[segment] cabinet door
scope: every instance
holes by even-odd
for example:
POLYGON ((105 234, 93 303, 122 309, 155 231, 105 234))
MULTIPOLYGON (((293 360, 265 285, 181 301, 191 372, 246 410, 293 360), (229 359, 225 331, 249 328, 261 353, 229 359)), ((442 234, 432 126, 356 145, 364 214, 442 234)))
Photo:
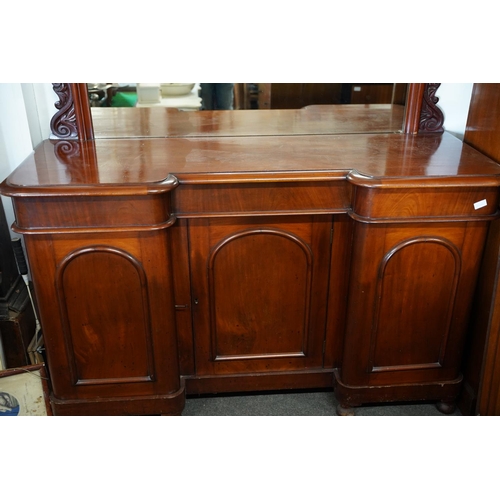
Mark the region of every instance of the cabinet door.
POLYGON ((332 220, 330 216, 292 216, 294 217, 216 218, 191 221, 189 226, 196 369, 197 375, 210 375, 292 370, 322 367, 332 220))
POLYGON ((172 292, 168 238, 163 231, 153 233, 107 234, 54 235, 28 236, 26 240, 40 311, 54 393, 61 400, 73 399, 134 396, 148 396, 173 393, 179 389, 174 312, 172 292))
POLYGON ((465 222, 446 224, 356 224, 353 248, 353 265, 351 270, 348 307, 348 322, 345 339, 342 372, 342 383, 353 386, 365 386, 419 383, 452 380, 459 376, 462 347, 487 227, 487 222, 465 222))

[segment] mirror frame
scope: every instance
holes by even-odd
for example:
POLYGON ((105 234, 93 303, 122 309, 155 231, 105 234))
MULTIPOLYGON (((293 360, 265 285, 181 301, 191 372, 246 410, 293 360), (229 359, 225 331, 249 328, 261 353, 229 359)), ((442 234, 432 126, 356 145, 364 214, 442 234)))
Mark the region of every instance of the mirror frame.
MULTIPOLYGON (((51 121, 51 139, 76 140, 81 141, 94 140, 95 137, 86 83, 53 83, 53 89, 60 99, 55 104, 57 111, 51 121)), ((409 83, 402 134, 443 133, 444 116, 437 104, 439 100, 435 95, 441 83, 409 83)))

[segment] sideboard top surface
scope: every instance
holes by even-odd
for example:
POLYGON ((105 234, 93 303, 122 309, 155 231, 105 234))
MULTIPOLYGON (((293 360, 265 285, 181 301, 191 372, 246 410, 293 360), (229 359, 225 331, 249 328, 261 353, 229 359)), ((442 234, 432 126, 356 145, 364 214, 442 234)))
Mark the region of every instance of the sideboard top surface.
POLYGON ((412 183, 431 182, 440 185, 451 181, 479 185, 500 185, 500 165, 486 157, 450 134, 437 135, 365 134, 320 136, 274 136, 206 138, 106 139, 85 142, 71 141, 44 141, 0 186, 2 194, 13 196, 45 194, 61 194, 86 187, 90 190, 109 190, 113 187, 138 193, 156 186, 169 184, 164 181, 173 175, 182 183, 253 182, 271 182, 277 180, 300 181, 313 179, 344 179, 350 176, 351 182, 380 184, 401 181, 412 183))

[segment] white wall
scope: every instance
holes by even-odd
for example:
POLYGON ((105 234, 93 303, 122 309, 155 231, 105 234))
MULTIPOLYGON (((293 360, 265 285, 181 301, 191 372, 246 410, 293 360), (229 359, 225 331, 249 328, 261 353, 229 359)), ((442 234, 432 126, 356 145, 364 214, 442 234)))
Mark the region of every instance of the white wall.
POLYGON ((52 87, 52 84, 34 83, 26 83, 21 84, 26 106, 27 116, 31 134, 33 147, 37 145, 45 139, 49 138, 51 133, 50 126, 50 122, 52 117, 56 111, 54 104, 58 99, 52 87))
MULTIPOLYGON (((55 113, 54 103, 57 99, 50 83, 0 83, 0 181, 6 177, 25 159, 42 140, 49 138, 50 134, 50 118, 55 113)), ((14 220, 12 205, 9 198, 1 197, 9 226, 14 220)))
MULTIPOLYGON (((9 83, 7 84, 0 84, 0 176, 2 180, 23 160, 28 156, 33 149, 26 111, 25 103, 21 85, 16 83, 9 83)), ((7 220, 9 224, 13 221, 12 206, 9 200, 2 197, 5 209, 7 220)))
POLYGON ((473 85, 472 83, 442 83, 435 95, 439 98, 438 106, 443 110, 445 119, 444 126, 445 130, 463 140, 467 120, 473 85))
MULTIPOLYGON (((57 99, 51 84, 40 84, 0 83, 0 182, 10 174, 32 151, 42 140, 49 138, 50 134, 50 119, 55 110, 54 103, 57 99)), ((10 226, 14 221, 14 215, 11 200, 5 197, 0 197, 4 207, 7 221, 10 226)), ((0 369, 5 368, 5 358, 0 340, 0 369)), ((20 237, 12 232, 12 237, 20 237)))

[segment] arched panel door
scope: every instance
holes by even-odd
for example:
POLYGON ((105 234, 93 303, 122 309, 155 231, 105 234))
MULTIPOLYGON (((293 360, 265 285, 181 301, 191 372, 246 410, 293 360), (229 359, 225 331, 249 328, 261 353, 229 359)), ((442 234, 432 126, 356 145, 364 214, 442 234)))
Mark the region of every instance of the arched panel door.
POLYGON ((155 375, 149 301, 146 276, 141 264, 131 255, 121 250, 106 246, 94 246, 80 249, 69 254, 61 264, 56 274, 57 289, 65 333, 65 343, 73 384, 78 386, 108 384, 121 384, 154 381, 155 375))
POLYGON ((351 269, 348 310, 348 320, 344 345, 342 372, 342 383, 353 387, 384 386, 455 380, 460 374, 460 357, 467 327, 467 321, 487 226, 481 223, 458 222, 451 224, 357 224, 352 252, 356 260, 351 269))
POLYGON ((431 238, 423 236, 404 241, 393 248, 382 259, 379 271, 374 321, 371 337, 370 368, 372 372, 381 372, 442 367, 449 334, 461 267, 461 256, 456 246, 444 238, 431 238))
POLYGON ((324 271, 329 266, 331 217, 295 217, 290 218, 258 218, 245 220, 215 219, 192 222, 190 228, 193 299, 197 374, 247 373, 322 367, 328 276, 324 271))

